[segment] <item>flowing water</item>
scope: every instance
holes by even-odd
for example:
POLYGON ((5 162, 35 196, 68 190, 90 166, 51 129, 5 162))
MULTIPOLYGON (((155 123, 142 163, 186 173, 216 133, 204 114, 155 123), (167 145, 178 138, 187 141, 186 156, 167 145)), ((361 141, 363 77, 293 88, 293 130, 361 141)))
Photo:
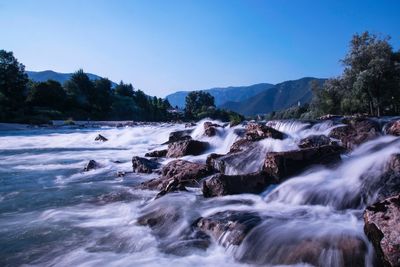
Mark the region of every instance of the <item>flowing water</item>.
MULTIPOLYGON (((206 199, 202 197, 200 189, 194 187, 187 192, 173 193, 154 200, 157 191, 136 190, 134 186, 156 175, 130 174, 119 178, 117 171, 131 172, 131 159, 133 155, 143 156, 147 151, 163 148, 170 132, 185 129, 183 124, 158 124, 121 128, 70 129, 36 129, 0 132, 0 266, 243 266, 262 265, 275 266, 287 264, 302 266, 307 264, 291 261, 299 247, 318 246, 318 266, 344 266, 342 251, 343 240, 351 240, 365 244, 362 250, 353 253, 361 253, 366 266, 373 266, 373 250, 363 232, 362 212, 367 205, 375 202, 379 188, 374 186, 391 154, 400 153, 400 145, 395 137, 383 136, 362 145, 351 153, 343 157, 343 162, 333 168, 312 168, 278 186, 271 186, 259 195, 247 194, 206 199), (195 219, 224 211, 239 211, 254 212, 263 218, 262 222, 248 234, 240 246, 222 247, 223 240, 215 241, 205 250, 193 245, 192 239, 183 238, 195 219), (140 214, 160 211, 165 213, 174 212, 178 216, 160 228, 152 229, 136 224, 140 214), (92 158, 100 164, 100 168, 87 172, 82 171, 85 165, 92 158), (103 143, 93 141, 99 133, 110 140, 103 143)), ((296 122, 276 122, 273 126, 287 134, 288 138, 284 140, 265 139, 257 143, 254 150, 240 159, 247 167, 232 169, 229 174, 256 171, 261 167, 263 156, 267 151, 284 151, 296 149, 300 139, 313 134, 325 134, 338 125, 328 122, 314 125, 296 122)), ((204 162, 208 153, 227 153, 233 142, 239 138, 242 126, 219 128, 216 137, 203 137, 202 122, 193 129, 192 138, 207 141, 212 145, 207 153, 199 156, 182 157, 189 161, 204 162)))

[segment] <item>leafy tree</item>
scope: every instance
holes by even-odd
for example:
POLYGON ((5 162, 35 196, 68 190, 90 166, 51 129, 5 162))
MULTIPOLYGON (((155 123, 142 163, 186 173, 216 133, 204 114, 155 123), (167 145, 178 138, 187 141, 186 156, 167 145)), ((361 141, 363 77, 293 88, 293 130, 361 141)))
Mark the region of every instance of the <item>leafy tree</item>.
POLYGON ((3 121, 10 120, 16 117, 20 113, 22 112, 23 106, 24 96, 26 88, 28 82, 28 78, 25 72, 25 68, 23 64, 19 63, 17 59, 14 56, 12 52, 8 52, 4 50, 0 50, 0 115, 0 119, 3 121))
POLYGON ((66 98, 66 94, 63 88, 59 82, 53 80, 49 80, 45 82, 34 83, 31 85, 31 89, 28 94, 26 101, 29 106, 34 106, 45 107, 54 109, 59 110, 63 110, 66 98))
POLYGON ((198 91, 193 91, 188 94, 185 99, 185 114, 189 119, 196 118, 198 114, 202 112, 204 113, 207 109, 211 108, 215 108, 214 97, 210 94, 208 92, 198 91))
POLYGON ((134 89, 132 85, 130 84, 126 84, 122 81, 116 86, 115 91, 115 92, 117 95, 129 97, 133 97, 134 91, 134 89))
POLYGON ((91 103, 92 107, 92 113, 95 118, 106 118, 111 110, 112 100, 112 85, 110 80, 106 78, 100 78, 102 79, 95 80, 94 83, 94 89, 95 93, 93 98, 93 102, 91 103))

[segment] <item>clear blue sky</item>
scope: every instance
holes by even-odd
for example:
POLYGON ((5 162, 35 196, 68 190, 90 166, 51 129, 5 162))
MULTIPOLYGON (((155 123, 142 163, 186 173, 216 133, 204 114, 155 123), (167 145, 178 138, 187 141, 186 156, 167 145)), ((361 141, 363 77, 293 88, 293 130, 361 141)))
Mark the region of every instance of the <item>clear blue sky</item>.
POLYGON ((177 90, 203 89, 217 86, 246 85, 262 82, 276 83, 305 76, 328 77, 340 74, 342 67, 338 61, 345 54, 352 34, 368 30, 374 33, 392 35, 392 45, 398 50, 400 43, 400 1, 366 0, 359 1, 295 0, 258 1, 254 0, 196 0, 144 0, 138 1, 106 0, 54 0, 50 1, 34 0, 27 1, 11 0, 0 0, 0 49, 11 50, 28 70, 54 70, 60 72, 72 72, 80 68, 92 73, 107 77, 117 82, 121 80, 128 82, 152 95, 163 96, 177 90))

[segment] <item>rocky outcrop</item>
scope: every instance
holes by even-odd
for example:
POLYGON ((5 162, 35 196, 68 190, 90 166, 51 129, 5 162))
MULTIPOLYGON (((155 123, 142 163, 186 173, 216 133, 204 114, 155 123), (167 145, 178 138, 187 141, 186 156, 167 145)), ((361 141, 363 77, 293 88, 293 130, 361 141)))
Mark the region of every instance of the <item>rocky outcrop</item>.
POLYGON ((266 158, 264 163, 263 170, 274 177, 278 179, 282 179, 299 173, 309 167, 313 165, 327 165, 332 164, 340 160, 340 155, 343 151, 342 147, 334 145, 327 145, 319 147, 297 150, 282 152, 271 152, 267 154, 266 158))
POLYGON ((249 123, 246 127, 245 139, 252 141, 257 141, 266 138, 280 139, 281 140, 285 138, 285 136, 282 132, 278 131, 271 127, 264 125, 254 123, 249 123))
POLYGON ((301 148, 313 148, 322 146, 327 145, 333 145, 337 144, 337 143, 333 141, 328 137, 324 135, 312 135, 300 140, 300 141, 298 146, 301 148))
POLYGON ((85 172, 92 170, 93 170, 99 167, 99 164, 94 160, 90 160, 87 164, 84 169, 85 172))
POLYGON ((207 121, 206 123, 205 121, 203 125, 204 129, 204 135, 208 136, 209 137, 215 136, 217 132, 216 128, 218 127, 222 127, 221 125, 215 124, 211 122, 207 121))
POLYGON ((249 231, 262 222, 261 218, 256 212, 240 211, 226 211, 222 212, 219 212, 212 215, 204 218, 200 218, 197 222, 197 227, 214 238, 216 240, 220 242, 223 246, 227 247, 231 245, 240 245, 243 240, 249 231))
POLYGON ((157 150, 149 152, 145 154, 145 157, 156 157, 154 158, 165 157, 167 154, 168 150, 166 149, 162 150, 157 150))
POLYGON ((172 132, 169 134, 169 138, 167 142, 163 143, 165 144, 168 144, 179 141, 188 140, 192 139, 190 135, 191 134, 193 130, 189 129, 191 130, 185 130, 172 132))
POLYGON ((342 126, 332 129, 329 136, 330 137, 340 140, 343 146, 350 150, 354 149, 357 146, 367 141, 374 139, 380 135, 380 126, 377 122, 370 119, 364 118, 351 118, 342 120, 348 125, 342 126))
POLYGON ((140 173, 151 173, 153 172, 160 167, 160 164, 158 162, 144 158, 136 156, 135 155, 132 159, 132 162, 133 172, 140 173))
POLYGON ((227 175, 219 173, 214 175, 208 179, 204 181, 202 189, 204 197, 213 197, 218 196, 238 194, 247 193, 251 193, 258 194, 264 191, 267 186, 280 182, 275 178, 261 171, 261 172, 239 175, 227 175))
POLYGON ((104 142, 108 141, 108 139, 100 134, 97 136, 96 135, 95 141, 99 141, 104 142))
POLYGON ((186 140, 170 143, 168 146, 168 151, 166 155, 167 157, 171 157, 175 158, 184 156, 189 155, 199 155, 205 152, 209 147, 208 143, 200 141, 194 140, 188 139, 190 140, 186 140))
POLYGON ((386 134, 397 136, 400 136, 400 120, 399 120, 392 122, 388 123, 388 125, 386 129, 386 134))
POLYGON ((250 146, 251 146, 252 143, 253 142, 247 139, 240 139, 236 141, 231 145, 229 153, 234 153, 239 152, 245 150, 250 146))
POLYGON ((200 186, 199 181, 203 178, 213 173, 208 166, 204 164, 195 163, 183 160, 175 160, 170 162, 162 168, 160 177, 155 179, 150 180, 141 184, 139 187, 143 189, 149 189, 160 190, 159 196, 163 195, 170 192, 180 190, 185 190, 185 186, 200 186))
POLYGON ((367 207, 364 213, 364 221, 365 223, 364 230, 367 236, 374 246, 377 255, 383 266, 400 266, 400 194, 386 199, 371 206, 367 207))

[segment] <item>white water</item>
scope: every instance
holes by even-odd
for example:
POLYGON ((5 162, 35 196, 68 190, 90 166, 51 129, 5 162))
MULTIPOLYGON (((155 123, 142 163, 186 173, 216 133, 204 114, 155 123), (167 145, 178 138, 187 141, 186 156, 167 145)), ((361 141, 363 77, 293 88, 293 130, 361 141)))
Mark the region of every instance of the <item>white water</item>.
MULTIPOLYGON (((285 260, 293 244, 301 244, 302 240, 316 240, 327 238, 332 241, 332 246, 322 250, 319 259, 319 266, 343 266, 335 238, 352 236, 367 244, 365 255, 367 266, 372 266, 373 251, 363 232, 362 212, 366 205, 375 202, 378 189, 372 188, 391 154, 400 153, 400 146, 396 138, 385 136, 364 144, 348 155, 343 157, 343 162, 333 169, 323 168, 310 169, 278 186, 268 188, 260 195, 247 194, 204 199, 199 190, 183 193, 174 193, 153 201, 156 192, 135 190, 134 186, 156 175, 129 175, 117 178, 116 171, 131 171, 131 157, 135 155, 143 156, 148 151, 164 148, 161 144, 167 140, 170 132, 184 129, 183 125, 162 124, 155 126, 77 130, 33 130, 21 132, 4 132, 0 134, 0 265, 5 266, 121 266, 248 266, 236 260, 245 260, 250 265, 255 264, 270 265, 289 264, 285 260), (266 219, 249 234, 240 246, 224 248, 215 242, 206 250, 192 248, 189 244, 182 246, 180 239, 193 221, 200 217, 231 210, 256 212, 266 219), (136 223, 138 216, 157 210, 167 213, 173 212, 179 215, 178 219, 159 229, 152 230, 136 223), (90 159, 94 159, 102 165, 99 169, 85 173, 81 170, 90 159), (99 143, 93 140, 99 133, 108 138, 109 142, 99 143), (167 251, 177 247, 183 249, 182 256, 167 251), (360 190, 368 186, 368 194, 364 195, 360 190)), ((231 169, 229 173, 242 173, 258 170, 266 152, 296 149, 299 139, 316 134, 327 134, 335 126, 329 122, 313 125, 295 122, 285 123, 281 122, 273 126, 289 135, 285 140, 264 139, 256 144, 258 148, 251 156, 257 159, 239 170, 231 169)), ((211 146, 207 153, 199 156, 185 156, 187 160, 204 161, 209 153, 227 153, 231 145, 239 138, 234 132, 243 126, 219 128, 216 137, 203 137, 202 123, 198 123, 191 135, 195 139, 209 142, 211 146)), ((297 266, 307 266, 301 262, 289 262, 297 266)), ((244 162, 249 158, 240 158, 244 162)))

